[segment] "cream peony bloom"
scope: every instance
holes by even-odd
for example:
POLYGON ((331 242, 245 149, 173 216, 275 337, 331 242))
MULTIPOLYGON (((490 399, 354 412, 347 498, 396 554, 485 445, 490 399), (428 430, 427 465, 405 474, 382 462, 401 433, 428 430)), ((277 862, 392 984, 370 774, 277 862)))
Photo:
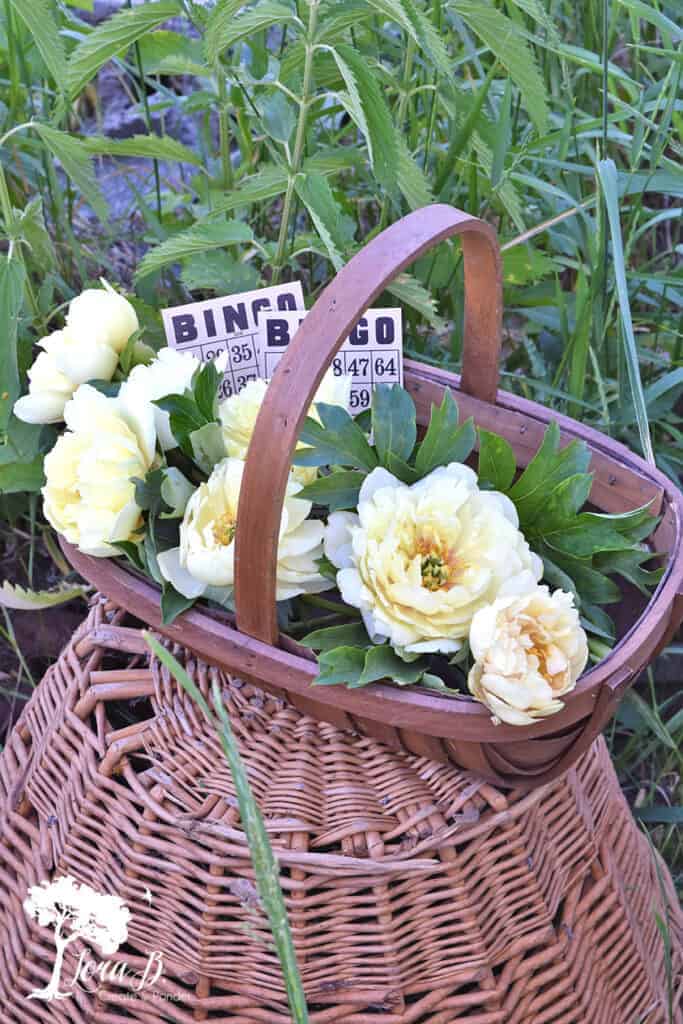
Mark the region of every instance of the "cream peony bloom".
MULTIPOLYGON (((164 577, 181 593, 189 598, 199 597, 209 586, 232 587, 234 580, 234 554, 239 496, 244 466, 243 460, 228 457, 216 466, 208 481, 200 486, 189 500, 180 529, 180 546, 158 555, 158 563, 164 577)), ((284 600, 305 593, 315 593, 328 589, 331 584, 318 573, 316 562, 322 555, 324 523, 306 519, 311 509, 311 503, 295 497, 301 486, 292 480, 288 484, 281 522, 277 567, 277 601, 284 600)))
POLYGON ((46 517, 53 527, 86 554, 104 557, 119 554, 111 542, 128 540, 141 523, 140 510, 135 502, 133 477, 144 478, 155 457, 155 434, 153 417, 148 407, 132 408, 123 400, 106 397, 90 386, 83 385, 64 409, 68 431, 60 437, 45 460, 46 483, 42 491, 46 517))
POLYGON ((573 689, 588 660, 587 640, 573 601, 573 595, 559 590, 551 594, 546 586, 538 586, 529 592, 500 598, 474 615, 470 632, 470 644, 475 660, 468 677, 469 691, 493 712, 493 722, 527 726, 539 718, 553 714, 562 709, 564 703, 557 698, 573 689))
POLYGON ((136 312, 130 302, 103 281, 103 289, 87 289, 71 301, 66 318, 66 326, 69 334, 84 341, 88 340, 92 343, 98 342, 110 346, 118 355, 122 352, 132 334, 140 328, 136 312))
POLYGON ((438 468, 420 481, 408 487, 383 468, 374 469, 365 480, 359 494, 358 515, 342 511, 330 515, 324 553, 338 569, 337 584, 345 602, 359 608, 371 639, 378 644, 388 639, 397 652, 407 660, 427 652, 456 653, 467 636, 474 614, 501 594, 506 586, 533 588, 542 574, 542 562, 530 550, 518 527, 518 518, 513 503, 502 494, 478 490, 476 473, 464 465, 456 463, 438 468))
POLYGON ((138 365, 132 369, 126 382, 122 385, 121 392, 131 404, 148 403, 153 412, 158 437, 162 450, 166 451, 177 447, 177 442, 170 429, 169 414, 151 403, 156 400, 174 394, 183 394, 191 385, 193 375, 202 364, 189 352, 179 352, 171 348, 163 348, 157 354, 156 358, 148 365, 138 365))
POLYGON ((29 392, 15 401, 14 414, 24 422, 37 424, 56 423, 62 421, 66 404, 72 396, 75 389, 74 383, 60 370, 57 359, 57 350, 61 347, 64 332, 57 331, 37 342, 42 349, 28 372, 29 384, 29 392))
POLYGON ((76 390, 78 386, 92 380, 111 380, 117 366, 119 355, 129 338, 139 327, 134 309, 124 297, 115 292, 107 285, 104 289, 88 289, 72 300, 66 319, 67 326, 40 340, 38 344, 44 351, 40 353, 29 371, 29 392, 15 403, 14 410, 16 416, 27 423, 54 423, 63 420, 65 406, 76 390))
MULTIPOLYGON (((224 442, 228 456, 245 460, 257 417, 266 394, 268 382, 260 378, 250 382, 238 393, 223 401, 219 409, 219 415, 222 426, 224 442)), ((347 408, 349 404, 352 379, 349 375, 335 376, 330 368, 323 378, 313 403, 322 402, 347 408)), ((312 483, 317 477, 317 469, 313 467, 302 467, 294 466, 291 471, 292 478, 303 486, 312 483)), ((319 419, 313 408, 310 413, 314 418, 319 419)), ((299 451, 307 446, 301 444, 298 447, 299 451)))

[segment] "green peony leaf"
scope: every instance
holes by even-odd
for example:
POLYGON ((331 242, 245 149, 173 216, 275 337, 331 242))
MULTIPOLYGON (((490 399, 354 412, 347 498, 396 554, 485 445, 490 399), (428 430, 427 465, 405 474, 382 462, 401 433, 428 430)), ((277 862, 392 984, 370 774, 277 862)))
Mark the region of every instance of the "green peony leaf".
POLYGON ((496 491, 507 492, 512 485, 516 470, 516 460, 514 452, 510 444, 503 437, 479 427, 479 437, 480 441, 478 471, 480 483, 488 484, 496 491))
POLYGON ((298 452, 293 461, 295 465, 339 465, 348 466, 368 472, 377 467, 378 459, 362 430, 342 407, 320 402, 315 405, 321 422, 319 423, 311 418, 306 419, 300 435, 300 440, 313 448, 313 452, 298 452))
POLYGON ((341 470, 321 477, 298 492, 297 497, 322 505, 329 506, 330 512, 342 509, 353 509, 357 506, 359 491, 366 474, 356 470, 341 470))
POLYGON ((476 436, 473 420, 470 418, 458 428, 459 412, 451 393, 447 389, 444 393, 440 407, 432 404, 429 427, 415 457, 415 466, 421 477, 425 476, 435 468, 455 462, 464 462, 474 447, 476 436))
POLYGON ((299 641, 302 645, 320 653, 326 653, 340 647, 356 647, 368 643, 368 636, 364 626, 359 622, 318 629, 308 634, 299 641))
POLYGON ((376 387, 373 393, 372 408, 372 427, 375 447, 382 465, 386 466, 390 456, 394 456, 398 459, 407 462, 411 456, 416 440, 416 410, 411 395, 397 384, 387 387, 376 387))
POLYGON ((404 661, 398 656, 389 644, 368 648, 362 673, 357 681, 348 683, 349 687, 353 688, 367 685, 373 682, 387 679, 398 685, 408 685, 419 682, 425 671, 425 659, 421 659, 408 663, 404 661))
POLYGON ((335 685, 339 684, 354 685, 362 674, 365 661, 365 650, 354 646, 340 646, 322 653, 318 659, 319 670, 318 675, 314 681, 315 685, 335 685))
POLYGON ((168 582, 164 582, 162 590, 161 603, 162 621, 164 625, 170 625, 176 620, 178 616, 195 604, 196 599, 191 599, 186 597, 181 594, 168 582))

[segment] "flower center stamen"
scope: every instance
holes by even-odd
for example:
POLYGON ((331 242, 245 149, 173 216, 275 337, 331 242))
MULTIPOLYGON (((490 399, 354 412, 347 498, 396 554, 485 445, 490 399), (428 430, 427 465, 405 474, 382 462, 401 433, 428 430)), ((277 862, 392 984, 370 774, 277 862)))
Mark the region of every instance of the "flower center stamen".
POLYGON ((213 527, 213 535, 216 543, 222 546, 229 546, 232 542, 234 538, 236 530, 236 523, 229 513, 226 512, 215 520, 213 527))
POLYGON ((435 554, 430 554, 422 556, 421 563, 421 572, 423 584, 428 590, 433 591, 440 589, 448 584, 450 577, 450 569, 445 563, 441 557, 435 554))

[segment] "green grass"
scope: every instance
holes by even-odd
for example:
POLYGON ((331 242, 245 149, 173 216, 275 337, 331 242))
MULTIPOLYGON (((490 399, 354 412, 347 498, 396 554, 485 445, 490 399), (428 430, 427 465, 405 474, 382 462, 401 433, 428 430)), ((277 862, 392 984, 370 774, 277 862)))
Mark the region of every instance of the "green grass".
MULTIPOLYGON (((165 0, 126 10, 93 31, 73 5, 47 0, 0 0, 0 208, 4 241, 0 258, 0 306, 7 329, 0 340, 0 494, 3 516, 2 555, 6 574, 25 584, 62 573, 53 540, 43 532, 39 503, 42 456, 54 440, 54 430, 25 427, 9 415, 39 334, 54 328, 53 311, 100 274, 118 279, 117 243, 132 233, 130 215, 136 207, 135 234, 149 249, 135 281, 147 340, 160 343, 158 307, 299 275, 310 299, 367 238, 406 212, 434 199, 454 204, 495 223, 504 247, 505 307, 504 386, 616 436, 678 480, 683 456, 680 403, 683 386, 681 231, 683 95, 680 8, 676 2, 533 0, 298 0, 260 0, 245 5, 219 0, 212 9, 187 0, 165 0), (83 131, 93 111, 101 114, 95 75, 111 59, 146 128, 145 134, 117 141, 83 131), (119 175, 131 179, 130 157, 146 158, 150 180, 119 219, 110 217, 95 171, 106 153, 119 161, 119 175), (196 146, 184 150, 165 128, 173 112, 196 126, 196 146), (228 221, 250 226, 254 240, 210 249, 228 221), (158 29, 174 13, 192 21, 196 34, 158 29)), ((680 695, 681 648, 674 646, 623 707, 609 734, 625 791, 680 884, 683 880, 681 764, 683 705, 680 695)), ((446 244, 420 261, 387 299, 406 308, 409 351, 426 361, 458 365, 462 335, 462 267, 456 248, 446 244)), ((43 666, 20 646, 4 618, 0 623, 8 655, 4 687, 19 704, 43 666)))

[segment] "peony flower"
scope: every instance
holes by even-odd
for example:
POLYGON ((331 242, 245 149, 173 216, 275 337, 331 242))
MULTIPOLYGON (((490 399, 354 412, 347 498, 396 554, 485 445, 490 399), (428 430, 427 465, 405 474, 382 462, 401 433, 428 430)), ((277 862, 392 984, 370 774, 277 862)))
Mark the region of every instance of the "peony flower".
POLYGON ((46 517, 53 527, 86 554, 104 557, 117 554, 112 542, 129 540, 140 525, 141 513, 134 499, 135 488, 131 478, 144 478, 155 457, 155 436, 153 416, 148 406, 132 407, 120 398, 109 398, 87 385, 82 385, 65 407, 65 418, 68 429, 58 440, 45 460, 46 483, 42 491, 46 517))
MULTIPOLYGON (((223 401, 219 408, 219 417, 222 425, 224 442, 228 456, 245 460, 257 417, 266 394, 268 382, 260 378, 249 382, 240 392, 223 401)), ((350 397, 352 378, 346 375, 335 376, 330 368, 326 373, 315 396, 314 403, 323 402, 348 408, 350 397)), ((302 467, 294 466, 291 471, 292 478, 303 486, 312 483, 317 477, 317 469, 313 467, 302 467)), ((310 415, 318 419, 317 413, 312 408, 310 415)), ((300 443, 298 450, 307 447, 300 443)))
POLYGON ((60 369, 57 361, 56 350, 60 345, 63 337, 63 331, 58 331, 42 339, 37 343, 42 349, 28 372, 29 384, 29 392, 15 401, 14 414, 24 422, 36 424, 56 423, 63 420, 65 406, 72 396, 76 386, 60 369))
POLYGON ((572 594, 558 590, 551 594, 546 586, 538 586, 529 592, 501 597, 475 614, 470 631, 470 645, 475 661, 467 679, 470 692, 493 712, 493 722, 527 726, 539 718, 558 712, 564 706, 559 697, 573 689, 587 662, 588 652, 586 635, 580 624, 572 594))
POLYGON ((39 340, 38 345, 43 349, 28 372, 30 392, 15 403, 14 410, 16 416, 27 423, 54 423, 63 420, 65 406, 80 384, 93 380, 111 380, 118 363, 119 354, 132 334, 138 329, 138 321, 134 309, 126 299, 107 286, 103 289, 88 289, 72 300, 66 319, 67 327, 39 340))
POLYGON ((132 369, 126 382, 122 385, 121 392, 132 404, 149 403, 153 412, 157 434, 162 450, 166 451, 177 447, 178 443, 171 431, 169 414, 151 403, 172 394, 182 394, 191 387, 193 375, 200 366, 200 362, 189 352, 179 352, 171 348, 162 348, 150 364, 136 366, 132 369))
POLYGON ((139 329, 137 314, 129 301, 113 289, 104 281, 103 288, 87 289, 71 301, 66 318, 66 325, 68 333, 84 342, 88 340, 92 343, 98 342, 108 345, 118 354, 122 352, 132 334, 139 329))
MULTIPOLYGON (((202 483, 189 500, 180 529, 180 546, 158 555, 158 561, 162 574, 180 593, 189 598, 199 597, 209 586, 232 587, 234 582, 234 556, 238 506, 244 463, 241 459, 227 457, 217 465, 206 483, 202 483)), ((305 593, 314 593, 329 589, 330 583, 319 574, 316 560, 322 556, 324 523, 306 519, 312 508, 312 503, 295 497, 301 486, 291 479, 287 487, 280 529, 277 568, 277 601, 284 600, 305 593)))
POLYGON ((468 635, 473 616, 502 593, 506 586, 532 588, 540 578, 543 564, 532 552, 518 528, 518 517, 513 503, 501 493, 478 490, 476 473, 464 465, 456 463, 437 468, 425 478, 408 487, 383 468, 374 469, 365 480, 359 494, 358 513, 338 512, 330 515, 324 550, 327 556, 338 569, 337 584, 345 602, 359 608, 371 639, 378 644, 388 639, 397 652, 407 660, 427 652, 456 653, 468 635))

